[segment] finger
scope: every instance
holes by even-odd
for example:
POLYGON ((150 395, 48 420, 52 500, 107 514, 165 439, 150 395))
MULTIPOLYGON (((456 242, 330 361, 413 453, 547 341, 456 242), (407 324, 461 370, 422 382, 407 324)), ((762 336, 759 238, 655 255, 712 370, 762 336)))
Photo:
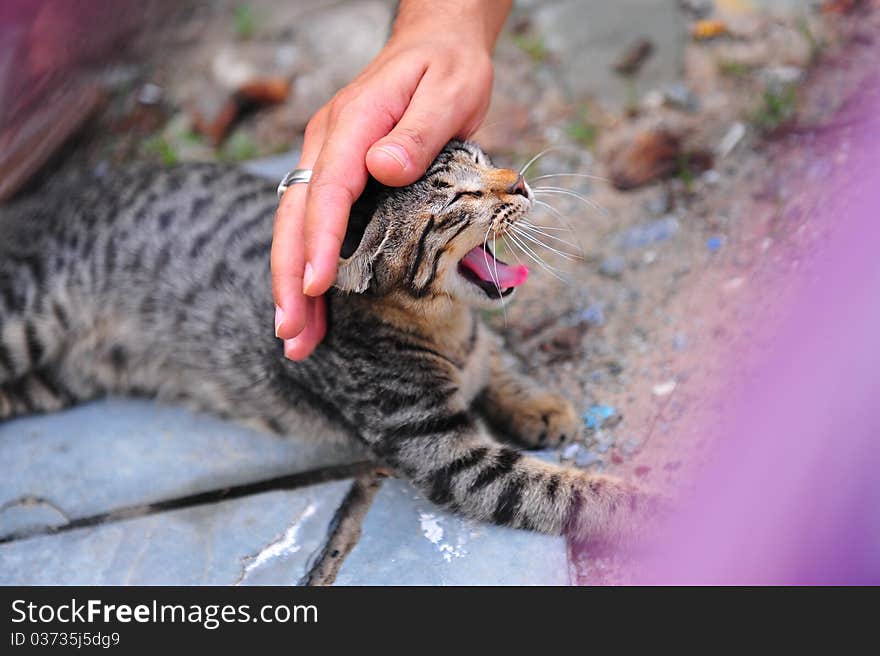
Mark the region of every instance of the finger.
POLYGON ((326 333, 326 304, 325 297, 307 298, 307 311, 306 324, 304 330, 294 338, 285 340, 284 351, 287 358, 297 361, 307 358, 321 341, 326 333))
POLYGON ((451 138, 464 135, 463 127, 470 122, 472 116, 448 109, 454 102, 446 86, 437 79, 427 79, 430 72, 420 84, 403 116, 391 132, 372 146, 366 156, 367 169, 375 178, 384 184, 392 186, 401 186, 413 183, 424 174, 437 155, 451 138))
MULTIPOLYGON (((307 320, 307 299, 303 293, 303 278, 305 262, 304 221, 306 209, 307 185, 294 184, 284 192, 275 217, 271 254, 271 274, 273 293, 276 306, 275 335, 283 339, 289 339, 302 332, 307 320)), ((326 119, 320 114, 310 125, 303 147, 302 155, 297 168, 310 168, 316 159, 326 135, 326 119)))
POLYGON ((302 282, 305 252, 302 236, 302 219, 305 209, 305 190, 299 189, 295 185, 286 191, 276 213, 271 255, 271 273, 273 293, 276 305, 275 324, 275 335, 282 339, 291 337, 301 332, 305 324, 306 299, 302 292, 302 282))
POLYGON ((315 165, 307 201, 305 228, 307 263, 305 269, 304 292, 312 297, 323 294, 330 286, 335 278, 339 254, 344 237, 351 207, 363 190, 368 176, 365 161, 366 152, 374 142, 387 134, 394 124, 394 115, 382 106, 383 99, 377 95, 372 105, 366 100, 342 110, 334 126, 329 130, 327 139, 315 165))

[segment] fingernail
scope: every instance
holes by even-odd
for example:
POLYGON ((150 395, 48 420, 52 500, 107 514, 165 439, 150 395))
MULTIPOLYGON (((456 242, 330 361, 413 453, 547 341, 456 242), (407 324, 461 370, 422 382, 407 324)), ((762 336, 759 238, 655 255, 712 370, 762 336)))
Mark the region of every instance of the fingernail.
POLYGON ((309 293, 309 288, 314 278, 314 270, 311 263, 306 263, 304 271, 303 284, 303 289, 304 293, 309 293))
POLYGON ((379 146, 378 149, 399 163, 402 169, 406 169, 409 161, 408 154, 402 147, 392 144, 379 146))
POLYGON ((285 357, 290 358, 290 351, 295 347, 297 338, 292 338, 284 341, 284 351, 285 357))
POLYGON ((278 337, 279 331, 284 319, 284 313, 280 306, 275 305, 275 317, 274 321, 275 327, 275 336, 278 337))

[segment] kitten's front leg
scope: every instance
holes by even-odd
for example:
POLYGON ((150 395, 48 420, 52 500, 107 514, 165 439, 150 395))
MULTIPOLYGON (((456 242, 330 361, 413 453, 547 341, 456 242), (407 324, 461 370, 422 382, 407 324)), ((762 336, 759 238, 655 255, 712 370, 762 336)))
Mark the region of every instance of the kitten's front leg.
POLYGON ((543 389, 505 363, 499 349, 493 348, 490 354, 490 375, 487 387, 477 399, 476 406, 492 427, 501 435, 527 448, 549 448, 578 438, 582 434, 583 424, 573 407, 564 397, 543 389))

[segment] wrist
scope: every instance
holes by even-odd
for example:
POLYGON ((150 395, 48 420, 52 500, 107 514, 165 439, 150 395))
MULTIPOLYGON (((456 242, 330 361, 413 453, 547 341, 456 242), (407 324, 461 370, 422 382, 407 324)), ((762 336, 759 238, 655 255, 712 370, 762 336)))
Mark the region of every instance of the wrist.
POLYGON ((401 0, 389 42, 418 43, 422 41, 435 41, 445 39, 460 46, 466 45, 469 50, 479 49, 490 57, 511 5, 512 0, 401 0))

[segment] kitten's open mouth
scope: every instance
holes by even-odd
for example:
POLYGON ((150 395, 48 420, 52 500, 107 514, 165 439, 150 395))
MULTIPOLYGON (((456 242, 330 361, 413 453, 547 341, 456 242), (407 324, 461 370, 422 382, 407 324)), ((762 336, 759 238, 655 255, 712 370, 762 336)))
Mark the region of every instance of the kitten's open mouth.
POLYGON ((523 265, 509 265, 496 258, 491 249, 486 245, 480 245, 470 250, 459 263, 458 268, 459 273, 467 280, 481 289, 488 296, 495 299, 509 295, 515 288, 525 283, 528 277, 529 272, 527 267, 523 265))

